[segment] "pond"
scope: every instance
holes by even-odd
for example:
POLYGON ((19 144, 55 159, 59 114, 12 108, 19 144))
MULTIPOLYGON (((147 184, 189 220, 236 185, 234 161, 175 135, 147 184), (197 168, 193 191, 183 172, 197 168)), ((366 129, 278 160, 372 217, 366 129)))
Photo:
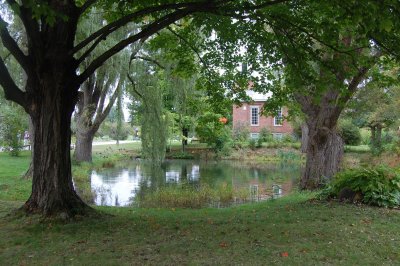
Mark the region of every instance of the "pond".
POLYGON ((300 176, 301 168, 300 164, 287 162, 277 163, 265 163, 251 164, 238 161, 203 161, 181 160, 170 160, 157 167, 143 161, 136 160, 111 168, 92 172, 90 176, 92 190, 95 204, 107 206, 121 206, 136 205, 149 195, 166 188, 176 190, 188 188, 195 192, 205 187, 209 191, 230 192, 229 204, 240 201, 256 200, 256 201, 284 195, 290 192, 300 176))

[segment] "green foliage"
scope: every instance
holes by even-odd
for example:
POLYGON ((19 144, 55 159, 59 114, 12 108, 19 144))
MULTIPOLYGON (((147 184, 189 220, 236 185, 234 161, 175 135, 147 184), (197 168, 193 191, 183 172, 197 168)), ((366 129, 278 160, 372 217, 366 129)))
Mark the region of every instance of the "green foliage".
POLYGON ((261 127, 259 138, 264 142, 272 142, 273 140, 273 136, 271 132, 265 127, 263 127, 262 129, 261 127))
POLYGON ((212 147, 215 152, 228 152, 227 148, 229 148, 231 141, 231 133, 228 127, 223 124, 218 120, 222 117, 221 115, 209 112, 205 112, 198 120, 198 123, 196 129, 197 134, 200 139, 211 147, 212 147))
POLYGON ((282 142, 287 143, 294 143, 295 141, 294 136, 290 134, 285 134, 282 139, 282 142))
POLYGON ((280 150, 277 153, 277 155, 281 161, 286 162, 300 160, 301 158, 298 154, 292 151, 288 151, 280 150))
POLYGON ((23 146, 24 134, 28 127, 27 122, 27 116, 20 108, 5 104, 5 105, 1 107, 0 122, 0 145, 10 152, 10 155, 14 156, 18 156, 23 146))
POLYGON ((152 193, 146 194, 145 196, 136 198, 137 204, 141 207, 160 208, 199 208, 212 206, 215 203, 222 204, 223 206, 231 204, 235 198, 245 201, 249 198, 249 189, 233 189, 232 186, 223 185, 213 188, 205 184, 201 185, 200 187, 196 187, 189 184, 182 184, 177 186, 174 185, 161 188, 152 193))
POLYGON ((250 138, 248 141, 248 145, 251 150, 255 150, 257 147, 257 140, 253 138, 250 138))
POLYGON ((241 142, 245 141, 249 138, 250 132, 248 125, 244 123, 241 122, 234 126, 233 131, 233 140, 236 142, 241 142))
POLYGON ((171 158, 176 159, 188 159, 190 160, 195 158, 194 155, 186 152, 178 152, 180 153, 175 153, 170 156, 171 158))
POLYGON ((355 146, 360 144, 361 142, 361 136, 360 129, 354 124, 353 124, 351 120, 341 120, 339 124, 339 133, 343 139, 345 143, 346 144, 355 146))
POLYGON ((367 204, 385 207, 396 207, 400 206, 400 173, 398 169, 393 169, 381 166, 376 168, 365 168, 346 170, 337 174, 332 181, 323 192, 323 196, 329 196, 338 197, 340 192, 345 188, 350 189, 355 192, 361 193, 363 197, 362 201, 367 204))
POLYGON ((118 128, 118 122, 114 122, 104 121, 97 132, 96 136, 103 137, 107 136, 114 140, 126 140, 130 134, 132 132, 133 132, 132 128, 126 123, 122 123, 120 128, 118 128))

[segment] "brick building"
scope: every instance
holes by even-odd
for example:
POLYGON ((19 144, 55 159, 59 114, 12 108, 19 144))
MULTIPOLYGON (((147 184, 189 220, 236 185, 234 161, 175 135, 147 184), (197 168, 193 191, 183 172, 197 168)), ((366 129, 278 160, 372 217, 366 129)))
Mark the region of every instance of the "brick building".
POLYGON ((293 134, 293 129, 290 123, 283 118, 288 112, 287 108, 284 107, 279 110, 279 115, 274 117, 270 116, 265 116, 261 115, 261 112, 265 103, 269 96, 251 91, 247 91, 248 96, 254 100, 249 103, 243 103, 242 106, 233 105, 233 128, 241 128, 246 127, 250 132, 250 137, 257 138, 262 128, 266 128, 270 132, 272 133, 275 138, 280 139, 286 134, 293 134))

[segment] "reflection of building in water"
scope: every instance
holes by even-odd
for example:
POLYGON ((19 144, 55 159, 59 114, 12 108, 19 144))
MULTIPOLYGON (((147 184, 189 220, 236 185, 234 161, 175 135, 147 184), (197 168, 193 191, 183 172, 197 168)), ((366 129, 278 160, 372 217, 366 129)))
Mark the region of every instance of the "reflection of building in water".
POLYGON ((123 206, 127 205, 131 203, 131 199, 136 195, 132 194, 139 188, 139 183, 142 178, 139 172, 133 171, 124 170, 117 175, 114 174, 112 178, 106 176, 98 175, 95 170, 92 172, 91 179, 91 186, 93 190, 95 190, 96 197, 95 200, 96 205, 117 206, 123 206))
POLYGON ((176 183, 179 182, 181 176, 180 172, 174 170, 170 170, 165 172, 166 182, 176 183))
POLYGON ((200 178, 200 166, 198 165, 192 165, 192 168, 190 173, 188 173, 188 180, 193 181, 198 181, 200 178))

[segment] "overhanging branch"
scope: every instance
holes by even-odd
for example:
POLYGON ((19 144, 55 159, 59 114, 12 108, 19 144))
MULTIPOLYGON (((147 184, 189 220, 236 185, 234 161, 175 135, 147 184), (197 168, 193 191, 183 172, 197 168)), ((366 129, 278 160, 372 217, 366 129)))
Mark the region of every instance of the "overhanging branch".
POLYGON ((2 86, 5 93, 5 98, 14 102, 20 105, 25 109, 27 109, 26 93, 19 89, 10 75, 6 66, 2 58, 0 56, 0 85, 2 86))
POLYGON ((118 43, 98 57, 92 62, 82 74, 78 76, 78 81, 80 84, 86 80, 91 74, 107 60, 112 56, 116 54, 129 45, 141 39, 146 38, 150 36, 174 22, 180 19, 193 12, 195 12, 189 9, 184 10, 176 11, 165 16, 155 21, 149 25, 144 29, 138 33, 123 40, 118 43))
POLYGON ((94 4, 98 1, 96 0, 87 0, 80 8, 79 13, 81 14, 83 13, 88 9, 94 4))
POLYGON ((25 71, 27 73, 29 72, 29 68, 30 68, 28 56, 25 55, 19 47, 17 43, 11 36, 7 28, 8 23, 4 21, 0 14, 0 37, 5 48, 7 48, 9 52, 10 52, 25 71))
POLYGON ((85 47, 90 43, 95 40, 99 38, 104 39, 110 34, 120 28, 124 26, 136 18, 140 17, 157 12, 175 9, 175 10, 197 5, 205 3, 203 2, 195 2, 191 3, 184 3, 168 4, 156 6, 145 8, 136 12, 127 15, 105 26, 91 35, 87 38, 75 46, 71 53, 74 54, 79 51, 85 47))

